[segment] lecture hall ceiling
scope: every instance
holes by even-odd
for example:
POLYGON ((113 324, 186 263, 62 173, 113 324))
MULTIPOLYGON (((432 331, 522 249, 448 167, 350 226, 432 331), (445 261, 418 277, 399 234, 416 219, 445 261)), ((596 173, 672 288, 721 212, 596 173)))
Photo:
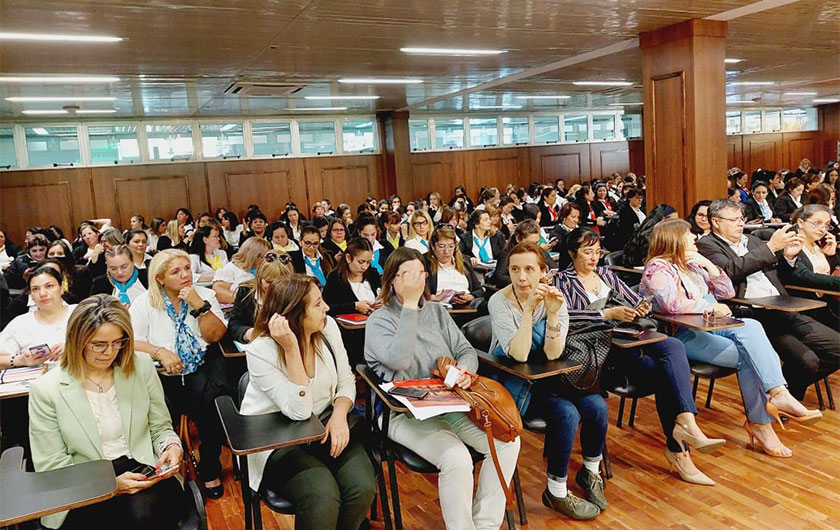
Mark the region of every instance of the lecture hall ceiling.
MULTIPOLYGON (((33 96, 114 97, 114 101, 77 103, 83 109, 117 109, 107 117, 184 117, 265 116, 283 114, 319 115, 319 111, 304 111, 300 108, 348 106, 347 115, 408 108, 420 112, 457 112, 495 106, 524 111, 609 107, 611 103, 641 102, 641 62, 639 49, 634 47, 602 57, 457 97, 444 97, 498 79, 635 38, 639 33, 691 18, 703 18, 749 5, 751 1, 595 0, 584 2, 565 0, 446 1, 397 0, 244 0, 235 2, 188 0, 178 2, 107 0, 46 1, 42 0, 4 0, 0 5, 0 32, 108 35, 124 39, 114 43, 62 43, 0 40, 0 76, 64 74, 117 76, 120 81, 107 84, 16 84, 0 82, 0 119, 33 119, 20 113, 25 109, 52 109, 68 103, 19 103, 6 101, 7 97, 33 96), (230 95, 224 92, 235 83, 288 83, 303 87, 290 96, 230 95), (507 50, 498 56, 450 57, 407 55, 399 50, 405 46, 507 50), (423 80, 411 85, 342 84, 339 78, 404 77, 423 80), (571 83, 582 80, 629 81, 631 86, 615 88, 576 86, 571 83), (305 96, 378 95, 378 100, 306 100, 305 96), (564 100, 524 100, 519 95, 568 95, 564 100)), ((808 104, 814 96, 785 96, 785 92, 816 92, 819 97, 840 96, 840 3, 835 0, 802 0, 730 20, 727 56, 743 60, 726 66, 728 80, 774 82, 768 87, 728 87, 729 98, 765 105, 808 104)))

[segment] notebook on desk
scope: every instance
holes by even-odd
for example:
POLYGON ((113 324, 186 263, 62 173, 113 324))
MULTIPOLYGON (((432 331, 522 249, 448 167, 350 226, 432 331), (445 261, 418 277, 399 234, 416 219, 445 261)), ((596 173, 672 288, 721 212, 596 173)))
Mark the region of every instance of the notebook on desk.
POLYGON ((345 314, 337 315, 336 318, 337 321, 346 323, 347 324, 360 324, 366 322, 369 316, 357 313, 351 314, 345 314))

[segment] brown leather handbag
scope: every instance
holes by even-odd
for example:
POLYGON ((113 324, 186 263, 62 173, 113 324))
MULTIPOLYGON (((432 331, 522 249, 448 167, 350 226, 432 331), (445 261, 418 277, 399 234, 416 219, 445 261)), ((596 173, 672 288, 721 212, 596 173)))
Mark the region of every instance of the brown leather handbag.
MULTIPOLYGON (((472 422, 486 433, 493 463, 506 497, 506 509, 512 509, 514 502, 513 494, 504 478, 495 449, 494 438, 504 442, 510 442, 516 439, 521 433, 523 429, 520 413, 510 393, 497 381, 481 376, 470 374, 473 379, 469 389, 464 389, 456 385, 452 389, 470 405, 471 410, 468 416, 472 422)), ((450 365, 456 365, 458 361, 449 357, 438 357, 437 362, 437 369, 432 371, 432 375, 444 379, 450 365)))

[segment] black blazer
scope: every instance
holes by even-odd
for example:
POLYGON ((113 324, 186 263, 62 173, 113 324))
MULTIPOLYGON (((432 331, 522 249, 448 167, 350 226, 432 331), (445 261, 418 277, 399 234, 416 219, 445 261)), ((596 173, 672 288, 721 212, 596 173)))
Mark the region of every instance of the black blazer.
MULTIPOLYGON (((114 290, 114 286, 110 281, 107 275, 100 275, 93 280, 89 295, 92 296, 98 294, 112 294, 114 290)), ((144 287, 148 289, 148 269, 138 269, 138 280, 144 287)))
MULTIPOLYGON (((744 213, 746 220, 749 221, 756 219, 760 219, 765 222, 770 220, 765 219, 757 202, 751 195, 745 204, 744 213)), ((769 195, 767 201, 773 215, 775 216, 774 204, 770 200, 769 195)))
POLYGON ((339 246, 334 242, 330 239, 327 239, 322 242, 322 248, 326 253, 330 254, 334 261, 337 255, 343 252, 339 246))
POLYGON ((785 222, 789 222, 792 213, 798 208, 789 194, 785 192, 776 200, 773 206, 774 216, 785 222))
POLYGON ((637 230, 641 223, 637 215, 628 203, 618 210, 618 216, 619 214, 618 222, 615 233, 615 236, 618 244, 617 247, 623 248, 637 230))
MULTIPOLYGON (((493 258, 493 259, 498 261, 506 252, 506 242, 503 234, 498 230, 494 235, 490 236, 489 242, 493 258)), ((459 243, 461 252, 465 257, 469 258, 473 257, 473 248, 474 244, 473 237, 473 230, 460 235, 460 243, 459 243)))
MULTIPOLYGON (((379 241, 382 246, 388 251, 388 255, 395 250, 392 245, 388 241, 387 236, 383 236, 379 241)), ((404 246, 405 242, 401 232, 399 235, 399 247, 404 246)))
POLYGON ((26 287, 26 282, 24 278, 24 274, 27 269, 37 267, 39 262, 26 253, 23 253, 16 257, 9 267, 3 274, 5 276, 9 289, 22 289, 26 287))
MULTIPOLYGON (((465 254, 462 261, 466 269, 466 275, 469 286, 469 293, 476 298, 480 298, 485 295, 485 291, 476 272, 472 267, 469 258, 465 254)), ((427 279, 427 284, 431 293, 434 294, 437 292, 438 282, 437 273, 432 273, 430 272, 427 279)), ((427 261, 432 258, 427 258, 432 253, 426 253, 427 261)), ((427 266, 427 271, 431 268, 427 266)))
MULTIPOLYGON (((345 314, 356 313, 355 303, 359 301, 352 289, 349 283, 341 278, 338 270, 333 270, 327 277, 327 282, 323 292, 324 301, 330 306, 329 315, 334 316, 345 314)), ((364 280, 368 281, 375 295, 381 286, 381 278, 377 271, 370 267, 364 274, 364 280)))
MULTIPOLYGON (((304 255, 301 248, 301 250, 293 251, 288 253, 292 259, 292 263, 295 273, 302 274, 306 274, 306 267, 304 259, 304 255)), ((326 252, 321 253, 322 259, 322 269, 326 264, 325 276, 328 276, 330 271, 334 269, 336 265, 332 255, 325 251, 326 252)))
MULTIPOLYGON (((545 200, 541 197, 538 202, 538 206, 540 210, 541 214, 540 221, 540 226, 552 226, 556 224, 560 220, 552 220, 551 216, 549 212, 549 206, 545 205, 545 200)), ((556 206, 551 207, 556 213, 560 213, 556 206)))
POLYGON ((782 296, 787 296, 788 294, 777 272, 777 266, 779 262, 786 262, 781 251, 777 254, 773 253, 765 242, 752 235, 746 235, 748 254, 739 257, 732 249, 728 243, 715 233, 699 238, 697 245, 699 252, 724 271, 731 279, 738 297, 744 297, 747 284, 746 277, 761 270, 768 279, 776 288, 782 296))
MULTIPOLYGON (((800 252, 793 267, 788 264, 786 260, 780 260, 779 274, 784 283, 817 289, 824 289, 834 291, 840 291, 840 276, 833 276, 828 274, 814 273, 813 266, 808 256, 804 252, 800 252)), ((836 254, 833 256, 826 256, 829 266, 832 271, 840 265, 840 258, 836 254)), ((801 296, 805 293, 797 293, 797 296, 801 296)))
MULTIPOLYGON (((238 248, 241 248, 245 241, 251 237, 255 237, 255 235, 250 231, 244 231, 240 234, 240 238, 238 248)), ((266 231, 264 235, 265 236, 268 232, 266 231)), ((159 242, 160 244, 160 239, 159 242)))
POLYGON ((243 343, 247 343, 243 335, 254 326, 256 306, 252 288, 240 286, 237 291, 233 307, 230 313, 227 328, 227 336, 233 340, 243 343))

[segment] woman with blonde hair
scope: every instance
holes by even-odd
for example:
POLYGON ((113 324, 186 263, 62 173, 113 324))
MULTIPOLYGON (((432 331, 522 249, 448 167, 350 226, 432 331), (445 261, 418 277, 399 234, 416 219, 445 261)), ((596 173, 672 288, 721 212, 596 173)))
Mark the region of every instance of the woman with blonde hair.
POLYGON ((184 225, 180 224, 177 220, 172 220, 167 223, 165 233, 158 238, 157 249, 159 251, 173 248, 178 249, 182 249, 186 246, 183 240, 184 232, 184 225))
MULTIPOLYGON (((680 326, 672 335, 684 343, 689 360, 737 369, 739 384, 747 418, 744 426, 751 443, 757 438, 764 452, 775 457, 792 457, 792 451, 783 445, 772 428, 772 421, 776 421, 784 428, 779 419, 779 411, 805 426, 820 420, 822 416, 819 411, 809 411, 788 392, 778 356, 759 322, 752 319, 743 319, 744 326, 706 332, 680 326)), ((698 252, 689 223, 681 219, 667 219, 657 224, 652 230, 647 259, 641 282, 641 293, 653 295, 654 312, 670 314, 709 314, 721 317, 731 316, 731 309, 716 300, 732 298, 735 294, 731 280, 723 271, 698 252)))
POLYGON ((65 349, 59 369, 50 371, 32 384, 29 396, 29 430, 33 463, 36 471, 47 471, 85 462, 105 459, 111 461, 116 477, 117 496, 100 503, 43 517, 42 524, 48 528, 100 528, 105 520, 130 528, 175 528, 185 505, 183 490, 174 475, 178 469, 182 454, 180 440, 173 430, 160 382, 152 362, 147 356, 135 354, 131 320, 127 311, 116 298, 106 295, 95 295, 81 302, 71 314, 67 328, 65 349), (136 471, 145 464, 155 470, 144 475, 136 471))
POLYGON ((422 254, 429 252, 429 241, 433 228, 433 222, 429 214, 422 210, 416 210, 410 217, 408 225, 408 237, 404 246, 415 249, 422 254))
POLYGON ((217 349, 209 351, 208 346, 221 340, 226 330, 223 313, 212 289, 194 285, 189 255, 180 250, 168 249, 158 253, 151 261, 148 269, 149 281, 148 290, 132 302, 130 312, 134 330, 135 350, 147 353, 161 364, 165 371, 161 376, 164 389, 176 417, 185 412, 197 424, 201 439, 201 459, 198 466, 198 474, 204 482, 207 497, 219 498, 224 494, 220 480, 221 466, 219 459, 222 440, 222 432, 214 402, 217 396, 229 394, 225 380, 224 362, 217 349))
POLYGON ((214 274, 212 282, 212 288, 220 303, 229 304, 234 303, 239 285, 254 278, 254 273, 271 247, 270 243, 262 238, 248 238, 230 261, 214 274))
MULTIPOLYGON (((241 283, 236 292, 236 298, 229 316, 228 327, 228 335, 234 340, 241 343, 249 343, 253 337, 254 320, 257 311, 265 298, 269 285, 274 281, 294 272, 290 258, 288 254, 271 251, 266 253, 263 260, 256 269, 254 276, 250 279, 241 283)), ((247 241, 255 240, 260 241, 255 238, 251 238, 247 241)))

